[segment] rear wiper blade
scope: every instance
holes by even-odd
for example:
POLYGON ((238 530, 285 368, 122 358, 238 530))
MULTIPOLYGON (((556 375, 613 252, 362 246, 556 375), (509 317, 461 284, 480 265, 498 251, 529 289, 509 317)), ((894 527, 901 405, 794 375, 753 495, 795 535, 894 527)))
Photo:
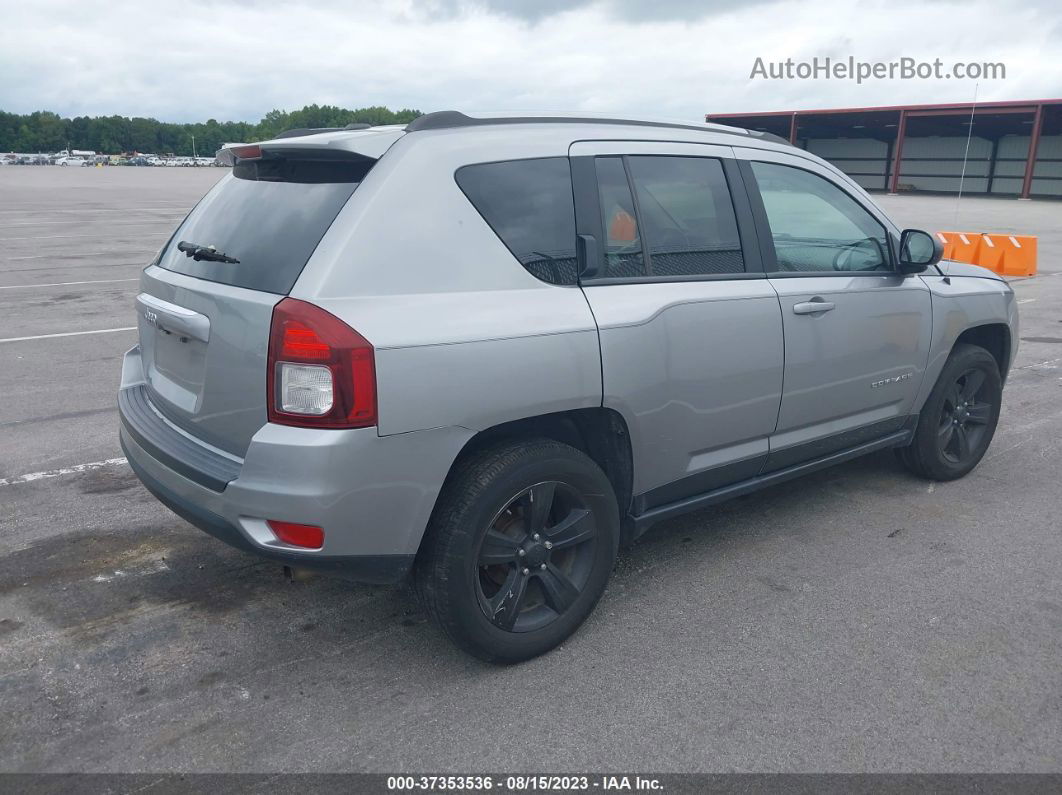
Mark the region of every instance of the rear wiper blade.
POLYGON ((229 256, 221 252, 217 252, 215 246, 201 246, 197 244, 184 241, 180 241, 177 245, 177 249, 197 261, 203 260, 221 262, 233 264, 239 264, 240 260, 229 256))

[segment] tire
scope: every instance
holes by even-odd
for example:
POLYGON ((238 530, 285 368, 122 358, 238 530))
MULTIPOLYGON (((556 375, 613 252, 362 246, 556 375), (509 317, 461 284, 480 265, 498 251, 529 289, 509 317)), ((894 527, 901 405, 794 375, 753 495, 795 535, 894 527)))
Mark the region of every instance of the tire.
POLYGON ((920 413, 912 444, 897 451, 900 459, 913 474, 932 480, 947 481, 963 477, 977 466, 991 443, 998 421, 1002 395, 1002 381, 995 358, 982 347, 960 343, 951 353, 934 387, 920 413))
POLYGON ((544 654, 569 637, 588 617, 605 589, 618 549, 620 519, 615 494, 607 477, 591 459, 577 449, 555 441, 545 439, 505 443, 480 451, 459 464, 447 480, 428 527, 414 570, 415 588, 427 611, 458 646, 486 662, 515 663, 544 654))

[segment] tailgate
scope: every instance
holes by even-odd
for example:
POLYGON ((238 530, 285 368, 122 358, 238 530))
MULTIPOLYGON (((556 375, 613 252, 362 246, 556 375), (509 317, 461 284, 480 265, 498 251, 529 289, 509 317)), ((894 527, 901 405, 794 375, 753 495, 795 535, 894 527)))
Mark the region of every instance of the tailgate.
POLYGON ((281 299, 278 295, 202 281, 153 266, 144 271, 136 301, 143 367, 151 402, 163 416, 201 440, 242 458, 253 435, 266 423, 266 355, 273 306, 281 299))
POLYGON ((289 143, 282 151, 271 152, 264 143, 259 157, 236 160, 232 175, 224 177, 195 207, 151 266, 144 271, 136 304, 143 365, 150 405, 173 424, 200 440, 242 458, 254 434, 266 423, 266 361, 273 308, 290 290, 332 222, 375 161, 361 154, 310 147, 295 149, 289 143))

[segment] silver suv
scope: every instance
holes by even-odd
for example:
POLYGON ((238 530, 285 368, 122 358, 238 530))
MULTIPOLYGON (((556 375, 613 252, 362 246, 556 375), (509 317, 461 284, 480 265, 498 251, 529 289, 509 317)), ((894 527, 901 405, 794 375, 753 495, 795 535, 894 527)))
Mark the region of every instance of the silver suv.
POLYGON ((940 244, 926 232, 898 229, 854 181, 821 159, 773 137, 725 127, 597 118, 472 116, 450 111, 425 115, 405 127, 294 131, 267 142, 222 150, 234 168, 198 203, 143 274, 137 299, 139 344, 125 355, 119 397, 122 447, 143 484, 178 515, 230 544, 292 566, 326 568, 370 583, 414 581, 427 609, 456 643, 484 660, 519 661, 556 647, 586 619, 604 590, 618 550, 659 521, 887 447, 918 475, 940 480, 962 477, 980 461, 995 432, 1004 380, 1018 342, 1015 300, 1009 285, 989 271, 956 263, 939 266, 940 244))

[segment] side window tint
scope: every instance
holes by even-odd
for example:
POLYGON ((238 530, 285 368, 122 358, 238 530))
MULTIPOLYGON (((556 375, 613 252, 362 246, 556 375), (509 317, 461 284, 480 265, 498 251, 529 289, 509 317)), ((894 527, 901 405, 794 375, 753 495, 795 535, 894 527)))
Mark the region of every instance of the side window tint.
POLYGON ((829 181, 807 171, 795 167, 763 162, 752 162, 752 166, 764 205, 775 247, 779 270, 805 272, 858 271, 890 271, 887 233, 883 226, 853 198, 829 181))
POLYGON ((522 265, 537 278, 553 284, 571 285, 577 283, 575 215, 569 159, 561 157, 498 162, 465 166, 458 170, 455 176, 458 185, 485 220, 522 265))
POLYGON ((619 278, 645 276, 646 272, 635 208, 621 157, 603 157, 595 159, 605 244, 605 272, 600 275, 606 278, 619 278))
POLYGON ((745 270, 734 209, 721 163, 715 159, 696 157, 655 156, 631 156, 629 160, 629 168, 637 196, 649 258, 649 272, 656 276, 688 276, 739 273, 745 270))

